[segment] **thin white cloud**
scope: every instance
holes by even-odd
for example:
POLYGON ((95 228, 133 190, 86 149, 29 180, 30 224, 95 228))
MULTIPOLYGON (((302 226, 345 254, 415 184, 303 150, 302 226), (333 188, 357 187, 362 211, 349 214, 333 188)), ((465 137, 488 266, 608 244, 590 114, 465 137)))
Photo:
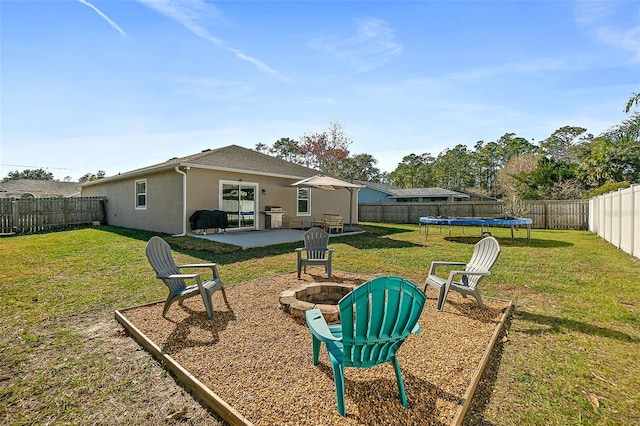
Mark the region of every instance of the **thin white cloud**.
POLYGON ((587 25, 604 19, 610 16, 613 12, 614 6, 615 8, 614 2, 607 2, 587 1, 582 0, 574 2, 574 15, 576 22, 582 25, 587 25))
POLYGON ((258 59, 247 54, 238 49, 229 46, 221 40, 214 36, 196 21, 205 14, 218 14, 214 6, 201 0, 137 0, 138 2, 155 11, 177 22, 198 37, 210 42, 215 45, 220 47, 231 53, 239 59, 250 63, 257 67, 258 69, 283 81, 290 81, 287 77, 258 59))
POLYGON ((332 37, 325 37, 317 38, 311 41, 311 46, 328 52, 340 58, 347 59, 354 68, 360 72, 366 72, 383 66, 393 57, 399 55, 402 51, 402 46, 396 42, 393 30, 386 21, 376 18, 367 18, 356 22, 356 34, 343 40, 332 37))
POLYGON ((101 17, 112 27, 118 31, 122 36, 127 36, 127 33, 117 24, 102 12, 102 11, 92 4, 85 0, 77 0, 81 3, 87 6, 93 10, 101 17))
MULTIPOLYGON (((498 64, 494 66, 465 70, 449 74, 447 77, 456 80, 461 80, 474 81, 486 79, 498 75, 518 73, 536 73, 550 71, 563 71, 570 68, 565 60, 561 59, 556 59, 534 58, 536 59, 525 62, 498 64)), ((574 63, 570 69, 575 70, 577 65, 574 63)))
POLYGON ((596 33, 600 40, 610 45, 612 45, 624 50, 632 52, 634 61, 640 61, 640 25, 636 25, 636 26, 626 30, 613 27, 602 27, 597 29, 596 33))
POLYGON ((634 24, 626 28, 621 17, 616 15, 620 6, 618 2, 609 1, 607 2, 594 2, 578 1, 574 3, 574 14, 576 22, 586 30, 592 32, 598 40, 604 43, 632 53, 634 61, 640 61, 640 24, 637 19, 632 21, 634 24))

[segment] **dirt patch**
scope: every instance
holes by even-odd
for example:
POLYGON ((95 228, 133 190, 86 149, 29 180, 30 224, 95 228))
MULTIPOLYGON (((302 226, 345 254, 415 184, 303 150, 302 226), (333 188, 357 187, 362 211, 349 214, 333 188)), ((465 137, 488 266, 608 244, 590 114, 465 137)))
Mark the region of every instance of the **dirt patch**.
MULTIPOLYGON (((214 294, 215 320, 208 321, 201 299, 193 298, 171 308, 166 319, 161 316, 163 304, 153 304, 120 311, 123 315, 168 355, 246 418, 256 424, 439 424, 450 424, 461 404, 505 309, 510 303, 492 299, 485 299, 486 310, 479 310, 474 299, 462 299, 457 293, 451 294, 443 312, 436 312, 434 294, 428 291, 428 299, 420 321, 423 333, 410 336, 398 353, 410 409, 404 409, 399 400, 395 376, 391 364, 368 369, 347 369, 345 373, 345 403, 347 418, 340 417, 336 409, 335 388, 330 364, 325 351, 321 354, 320 365, 314 366, 311 361, 311 335, 303 321, 285 314, 279 303, 279 292, 300 284, 295 273, 256 280, 226 288, 230 305, 225 305, 220 294, 214 294)), ((359 284, 371 278, 347 273, 335 272, 331 282, 359 284)), ((303 281, 329 281, 321 275, 303 275, 303 281)))

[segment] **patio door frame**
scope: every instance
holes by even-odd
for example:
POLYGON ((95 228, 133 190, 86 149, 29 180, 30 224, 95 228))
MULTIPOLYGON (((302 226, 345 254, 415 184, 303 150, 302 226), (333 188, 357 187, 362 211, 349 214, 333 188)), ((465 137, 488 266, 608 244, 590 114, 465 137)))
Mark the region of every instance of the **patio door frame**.
POLYGON ((259 202, 258 198, 259 194, 259 184, 256 182, 247 182, 241 179, 239 180, 219 180, 219 203, 220 209, 226 211, 229 218, 229 224, 234 223, 236 219, 231 219, 232 215, 237 216, 237 225, 233 226, 229 225, 226 231, 255 230, 259 229, 259 217, 257 209, 259 202), (229 187, 231 186, 235 187, 238 191, 238 199, 237 201, 239 208, 238 212, 228 210, 225 205, 224 194, 225 187, 229 187), (243 212, 246 213, 251 211, 253 212, 252 224, 248 226, 243 226, 244 218, 243 212), (243 190, 252 189, 253 191, 253 200, 242 198, 243 190), (253 202, 252 210, 248 210, 242 206, 249 202, 253 202))

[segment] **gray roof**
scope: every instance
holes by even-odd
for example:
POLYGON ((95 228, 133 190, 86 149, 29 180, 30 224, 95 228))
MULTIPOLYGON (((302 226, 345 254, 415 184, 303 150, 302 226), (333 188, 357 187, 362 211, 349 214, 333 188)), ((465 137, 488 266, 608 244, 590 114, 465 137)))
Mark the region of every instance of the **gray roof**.
POLYGON ((395 194, 389 198, 397 198, 420 197, 447 197, 466 198, 470 198, 469 195, 458 192, 436 187, 432 187, 428 188, 420 188, 402 189, 395 191, 395 194))
POLYGON ((316 170, 246 148, 236 145, 232 145, 220 148, 204 150, 198 153, 178 158, 173 158, 164 162, 84 184, 89 185, 102 182, 151 173, 173 168, 177 166, 229 171, 299 179, 308 177, 318 174, 316 170))
POLYGON ((388 194, 390 198, 404 198, 427 197, 433 198, 434 197, 445 197, 470 198, 470 196, 466 194, 437 187, 404 189, 391 185, 382 183, 361 181, 355 181, 371 189, 388 194))
POLYGON ((13 196, 14 197, 19 197, 23 194, 30 194, 37 198, 50 197, 65 197, 78 196, 80 192, 79 188, 80 184, 76 182, 66 182, 30 179, 19 179, 15 180, 9 180, 5 182, 0 182, 0 193, 3 193, 3 197, 13 196))
POLYGON ((383 183, 373 182, 354 180, 354 182, 358 183, 367 187, 374 190, 385 193, 389 195, 394 195, 397 191, 401 189, 401 188, 391 185, 383 183))

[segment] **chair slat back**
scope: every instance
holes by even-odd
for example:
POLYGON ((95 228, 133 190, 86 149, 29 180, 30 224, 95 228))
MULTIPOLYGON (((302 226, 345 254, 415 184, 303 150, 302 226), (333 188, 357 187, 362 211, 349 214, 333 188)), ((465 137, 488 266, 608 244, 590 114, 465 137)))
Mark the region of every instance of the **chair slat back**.
POLYGON ((417 324, 426 300, 426 295, 412 282, 402 278, 393 276, 376 278, 358 287, 339 301, 339 305, 344 351, 344 365, 354 367, 371 367, 391 360, 398 349, 417 324))
POLYGON ((307 258, 315 260, 324 259, 328 247, 329 235, 327 232, 320 228, 314 227, 305 232, 304 239, 305 250, 307 254, 307 258))
POLYGON ((154 236, 148 241, 146 248, 146 255, 158 278, 160 278, 169 288, 172 294, 176 293, 186 288, 186 283, 181 279, 163 279, 162 277, 174 274, 180 274, 180 270, 175 263, 172 257, 170 247, 168 243, 158 236, 154 236))
MULTIPOLYGON (((500 246, 497 240, 493 237, 485 237, 476 244, 474 250, 472 257, 466 267, 466 271, 475 272, 489 272, 491 268, 495 263, 500 253, 500 246)), ((465 276, 466 280, 465 284, 474 289, 482 277, 480 276, 465 276)))

